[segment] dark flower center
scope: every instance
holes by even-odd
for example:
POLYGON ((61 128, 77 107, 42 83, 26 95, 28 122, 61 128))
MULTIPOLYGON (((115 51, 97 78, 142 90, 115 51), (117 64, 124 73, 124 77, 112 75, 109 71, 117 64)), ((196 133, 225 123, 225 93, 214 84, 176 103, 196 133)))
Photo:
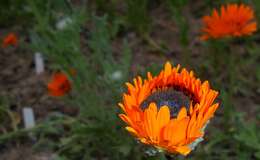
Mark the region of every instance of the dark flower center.
POLYGON ((168 89, 160 89, 157 91, 153 93, 146 99, 141 103, 141 109, 144 110, 147 108, 148 108, 149 104, 153 102, 157 104, 158 109, 163 106, 165 105, 169 107, 170 111, 171 118, 177 117, 178 114, 181 108, 181 107, 185 106, 187 110, 189 109, 191 98, 184 93, 184 92, 173 89, 175 88, 170 88, 168 89))

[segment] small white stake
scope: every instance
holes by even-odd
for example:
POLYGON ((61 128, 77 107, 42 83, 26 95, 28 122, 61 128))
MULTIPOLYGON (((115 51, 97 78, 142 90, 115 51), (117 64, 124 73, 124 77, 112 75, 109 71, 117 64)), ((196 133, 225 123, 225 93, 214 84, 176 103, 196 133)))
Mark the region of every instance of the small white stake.
POLYGON ((72 23, 72 19, 69 17, 65 17, 57 21, 56 26, 56 27, 58 30, 62 30, 66 28, 68 25, 72 23))
POLYGON ((123 73, 122 75, 122 71, 118 70, 117 70, 111 74, 111 79, 116 81, 122 79, 123 73))
POLYGON ((35 64, 36 74, 40 74, 44 72, 44 61, 41 53, 40 52, 36 52, 35 54, 35 58, 34 61, 35 59, 35 64))
POLYGON ((29 129, 34 127, 35 126, 35 122, 34 113, 32 109, 33 108, 28 107, 24 107, 26 108, 23 108, 23 113, 24 125, 26 129, 29 129))

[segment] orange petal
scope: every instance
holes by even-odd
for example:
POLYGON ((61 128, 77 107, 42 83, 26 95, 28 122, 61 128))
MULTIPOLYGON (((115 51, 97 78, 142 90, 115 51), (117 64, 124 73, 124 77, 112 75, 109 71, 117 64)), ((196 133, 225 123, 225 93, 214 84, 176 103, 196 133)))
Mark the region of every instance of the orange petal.
POLYGON ((165 77, 169 76, 171 73, 172 67, 170 62, 168 60, 165 65, 164 70, 165 77))
POLYGON ((160 129, 167 124, 170 120, 170 111, 168 106, 162 106, 159 111, 157 116, 158 128, 160 129))
POLYGON ((125 129, 133 135, 136 136, 138 136, 138 134, 136 130, 135 130, 131 127, 125 127, 125 129))
POLYGON ((183 106, 179 112, 177 118, 177 120, 180 120, 186 117, 187 117, 187 112, 186 107, 183 106))
POLYGON ((157 107, 155 103, 151 103, 148 108, 144 111, 144 128, 146 131, 147 135, 152 141, 156 141, 157 139, 158 134, 156 128, 157 130, 156 126, 157 128, 156 123, 157 125, 156 121, 157 111, 157 107))
POLYGON ((174 150, 177 152, 185 156, 189 154, 191 151, 191 149, 187 146, 181 146, 179 147, 178 147, 174 150))

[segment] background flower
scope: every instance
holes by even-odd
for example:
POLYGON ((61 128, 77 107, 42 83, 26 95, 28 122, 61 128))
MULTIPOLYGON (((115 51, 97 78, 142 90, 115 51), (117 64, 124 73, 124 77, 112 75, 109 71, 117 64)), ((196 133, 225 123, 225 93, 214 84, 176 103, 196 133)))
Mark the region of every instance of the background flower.
POLYGON ((4 39, 2 43, 2 47, 5 48, 8 46, 12 45, 15 46, 17 45, 18 40, 17 36, 13 33, 9 33, 4 39))
POLYGON ((211 16, 204 16, 202 20, 203 20, 203 25, 204 25, 202 29, 203 34, 201 37, 202 40, 206 40, 210 38, 214 38, 233 37, 238 37, 252 34, 254 32, 257 30, 257 24, 255 20, 255 17, 253 9, 249 6, 244 4, 229 4, 225 5, 222 5, 219 13, 215 8, 213 11, 211 16))
POLYGON ((53 96, 62 96, 69 92, 71 89, 71 85, 68 79, 66 74, 59 72, 53 75, 52 79, 48 84, 48 90, 50 95, 53 96))

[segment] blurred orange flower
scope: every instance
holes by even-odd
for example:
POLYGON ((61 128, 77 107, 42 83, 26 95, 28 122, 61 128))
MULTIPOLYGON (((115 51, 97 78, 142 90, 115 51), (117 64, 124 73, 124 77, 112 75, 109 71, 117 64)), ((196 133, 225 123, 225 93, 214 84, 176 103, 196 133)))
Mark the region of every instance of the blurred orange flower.
POLYGON ((255 17, 253 9, 251 7, 244 4, 227 4, 226 6, 222 5, 220 10, 220 14, 215 8, 213 11, 211 16, 204 16, 202 20, 203 22, 204 27, 202 29, 203 34, 201 37, 202 40, 206 40, 210 38, 214 38, 233 37, 238 37, 246 35, 250 35, 257 30, 257 24, 255 20, 255 17))
POLYGON ((18 41, 18 40, 17 36, 13 33, 9 33, 4 39, 2 43, 2 47, 5 48, 10 45, 16 46, 18 41))
POLYGON ((128 90, 129 91, 123 94, 123 102, 119 104, 124 113, 119 115, 122 120, 127 124, 126 130, 134 136, 140 141, 145 144, 153 146, 159 150, 171 153, 186 155, 190 153, 193 148, 201 141, 204 134, 204 129, 210 118, 212 118, 219 104, 213 102, 219 93, 211 88, 208 81, 202 82, 194 76, 193 70, 189 72, 184 68, 180 71, 180 65, 173 67, 167 62, 164 69, 158 75, 153 77, 149 71, 147 75, 148 78, 144 80, 140 77, 134 79, 134 84, 126 83, 128 90))
POLYGON ((69 92, 71 89, 71 85, 69 80, 68 79, 66 74, 60 72, 53 74, 52 80, 48 83, 48 87, 49 95, 54 96, 62 96, 69 92))

